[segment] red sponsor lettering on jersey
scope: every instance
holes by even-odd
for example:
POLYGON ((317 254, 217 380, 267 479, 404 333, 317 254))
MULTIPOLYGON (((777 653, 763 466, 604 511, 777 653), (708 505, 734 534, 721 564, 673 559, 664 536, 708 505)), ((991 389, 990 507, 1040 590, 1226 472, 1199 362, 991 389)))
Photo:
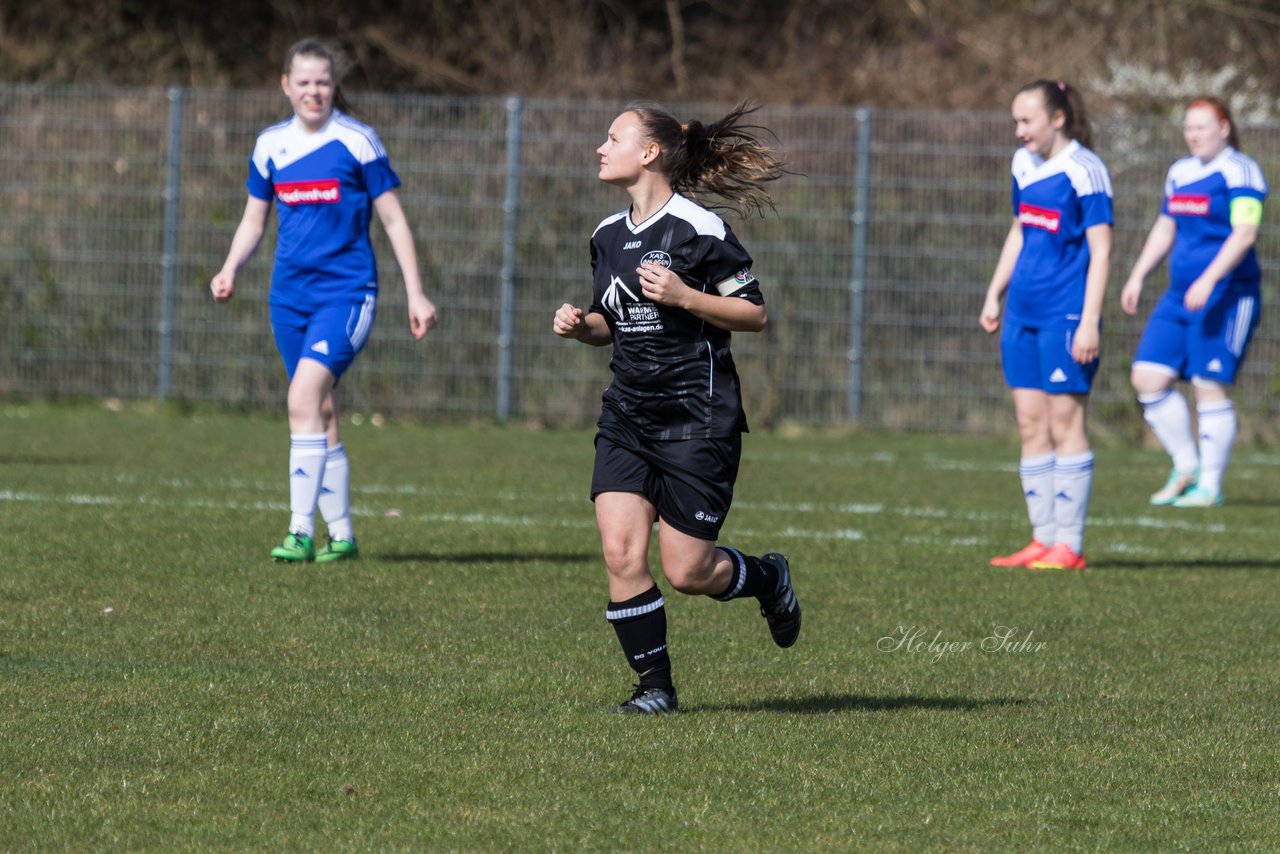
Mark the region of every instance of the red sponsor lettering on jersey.
POLYGON ((291 206, 303 204, 327 204, 340 202, 340 188, 338 179, 323 179, 308 181, 284 182, 275 184, 276 196, 280 203, 291 206))
POLYGON ((1042 229, 1055 234, 1059 231, 1061 224, 1061 213, 1058 211, 1021 203, 1019 209, 1019 221, 1021 225, 1042 229))
POLYGON ((1186 195, 1179 194, 1170 197, 1168 204, 1169 213, 1173 215, 1192 216, 1208 216, 1210 211, 1210 198, 1206 195, 1186 195))

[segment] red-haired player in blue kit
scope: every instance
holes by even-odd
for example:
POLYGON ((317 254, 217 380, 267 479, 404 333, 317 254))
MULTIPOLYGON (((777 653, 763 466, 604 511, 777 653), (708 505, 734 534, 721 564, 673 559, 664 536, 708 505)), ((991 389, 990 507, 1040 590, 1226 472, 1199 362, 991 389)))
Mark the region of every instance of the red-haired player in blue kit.
POLYGON ((377 271, 368 229, 375 210, 387 233, 404 280, 411 333, 420 340, 436 323, 436 309, 423 293, 412 234, 394 190, 400 183, 374 129, 350 117, 338 86, 335 57, 325 44, 308 40, 296 44, 287 52, 280 86, 295 112, 293 118, 264 130, 258 137, 250 162, 247 205, 222 268, 209 284, 214 299, 222 303, 234 296, 235 276, 260 243, 273 198, 278 202, 278 234, 270 297, 272 331, 289 378, 288 413, 291 435, 289 461, 291 520, 285 540, 270 553, 274 560, 290 562, 348 560, 359 554, 350 518, 347 456, 340 440, 336 384, 365 343, 374 318, 377 295, 377 271), (330 542, 318 553, 314 546, 314 517, 318 506, 326 522, 330 542))
POLYGON ((1151 496, 1150 503, 1192 509, 1222 504, 1222 480, 1236 435, 1236 415, 1228 395, 1260 317, 1260 267, 1254 250, 1268 186, 1256 162, 1240 152, 1236 128, 1226 104, 1214 97, 1194 99, 1184 111, 1183 132, 1190 155, 1173 163, 1166 178, 1162 208, 1120 297, 1123 309, 1130 314, 1136 313, 1145 277, 1168 255, 1171 285, 1156 305, 1134 357, 1131 380, 1147 422, 1172 458, 1173 467, 1165 486, 1151 496), (1190 380, 1196 392, 1199 441, 1197 446, 1186 401, 1174 386, 1177 380, 1190 380))
POLYGON ((1016 137, 1023 144, 1012 159, 1012 222, 979 315, 982 328, 991 334, 1002 326, 1001 299, 1007 290, 1001 345, 1003 372, 1012 393, 1022 443, 1020 473, 1033 535, 1031 543, 1013 554, 992 558, 993 566, 1023 566, 1034 569, 1084 569, 1083 538, 1093 473, 1093 458, 1086 432, 1086 403, 1098 365, 1101 311, 1107 282, 1111 240, 1112 206, 1110 177, 1101 159, 1089 149, 1090 132, 1081 97, 1075 89, 1059 81, 1039 80, 1020 88, 1011 105, 1016 137))

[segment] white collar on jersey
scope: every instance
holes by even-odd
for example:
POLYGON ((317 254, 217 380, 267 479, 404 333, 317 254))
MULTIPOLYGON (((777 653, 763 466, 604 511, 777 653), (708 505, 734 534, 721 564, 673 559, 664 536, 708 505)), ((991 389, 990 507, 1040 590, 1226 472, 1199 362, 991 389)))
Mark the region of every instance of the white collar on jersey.
POLYGON ((672 205, 675 199, 680 195, 674 192, 662 206, 640 223, 635 223, 632 218, 632 209, 629 207, 626 213, 626 223, 630 231, 634 234, 645 230, 648 226, 662 217, 672 205))
POLYGON ((1056 154, 1049 158, 1045 158, 1041 155, 1037 153, 1027 152, 1031 157, 1033 165, 1038 168, 1046 164, 1055 163, 1060 163, 1065 159, 1069 159, 1080 147, 1080 143, 1073 139, 1056 154))

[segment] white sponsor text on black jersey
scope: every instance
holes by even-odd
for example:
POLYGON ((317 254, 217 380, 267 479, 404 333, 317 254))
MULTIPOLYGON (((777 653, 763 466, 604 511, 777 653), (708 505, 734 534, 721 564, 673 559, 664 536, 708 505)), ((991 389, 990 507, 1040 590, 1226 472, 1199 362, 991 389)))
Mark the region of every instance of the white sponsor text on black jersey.
POLYGON ((747 430, 741 399, 740 384, 730 349, 730 333, 686 311, 653 302, 643 295, 637 268, 646 261, 666 266, 691 288, 727 299, 744 299, 761 306, 765 301, 751 270, 752 260, 722 218, 677 193, 657 212, 637 226, 626 210, 603 220, 592 235, 593 299, 590 311, 603 315, 613 336, 612 382, 604 394, 600 428, 616 424, 638 431, 647 438, 662 440, 727 437, 747 430))

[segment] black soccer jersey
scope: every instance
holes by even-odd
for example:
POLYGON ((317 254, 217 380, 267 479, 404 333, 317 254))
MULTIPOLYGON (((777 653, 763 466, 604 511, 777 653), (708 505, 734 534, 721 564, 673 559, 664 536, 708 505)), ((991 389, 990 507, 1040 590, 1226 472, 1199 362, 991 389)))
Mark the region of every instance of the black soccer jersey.
POLYGON ((613 334, 612 383, 604 392, 601 428, 620 421, 648 438, 662 440, 724 437, 747 431, 737 372, 730 350, 730 333, 684 310, 655 303, 643 295, 637 270, 643 260, 667 266, 691 288, 726 298, 742 298, 761 306, 765 301, 751 270, 752 260, 722 218, 677 193, 659 211, 637 226, 626 210, 603 220, 592 235, 593 301, 590 311, 601 313, 613 334))

